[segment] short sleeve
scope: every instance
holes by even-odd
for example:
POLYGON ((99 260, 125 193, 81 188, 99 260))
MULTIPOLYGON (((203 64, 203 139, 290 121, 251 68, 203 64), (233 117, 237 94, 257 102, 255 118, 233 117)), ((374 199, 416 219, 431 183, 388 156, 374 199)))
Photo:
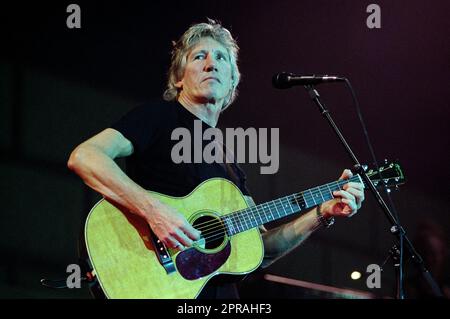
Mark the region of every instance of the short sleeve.
POLYGON ((151 147, 160 134, 164 121, 161 119, 164 119, 168 111, 165 106, 148 104, 144 104, 136 107, 131 110, 119 119, 119 120, 110 126, 112 128, 118 131, 133 144, 136 153, 142 152, 151 147))

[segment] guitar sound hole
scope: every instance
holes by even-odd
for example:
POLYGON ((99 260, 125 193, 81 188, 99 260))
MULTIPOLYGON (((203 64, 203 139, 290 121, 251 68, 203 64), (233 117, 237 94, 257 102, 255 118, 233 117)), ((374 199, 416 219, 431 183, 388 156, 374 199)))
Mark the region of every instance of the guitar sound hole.
POLYGON ((219 247, 223 243, 225 236, 225 229, 222 221, 218 218, 211 216, 202 216, 195 220, 192 226, 201 232, 201 240, 198 241, 200 245, 199 246, 206 249, 213 249, 219 247))

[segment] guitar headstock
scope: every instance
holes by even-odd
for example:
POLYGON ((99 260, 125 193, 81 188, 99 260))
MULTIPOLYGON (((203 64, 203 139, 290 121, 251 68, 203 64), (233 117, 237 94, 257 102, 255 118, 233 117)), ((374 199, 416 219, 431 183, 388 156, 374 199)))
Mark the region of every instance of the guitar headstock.
POLYGON ((381 187, 383 183, 386 188, 397 187, 405 183, 406 179, 404 175, 401 167, 398 161, 390 162, 389 163, 386 159, 383 165, 379 165, 379 173, 376 168, 372 169, 365 169, 367 175, 371 180, 376 187, 381 187))

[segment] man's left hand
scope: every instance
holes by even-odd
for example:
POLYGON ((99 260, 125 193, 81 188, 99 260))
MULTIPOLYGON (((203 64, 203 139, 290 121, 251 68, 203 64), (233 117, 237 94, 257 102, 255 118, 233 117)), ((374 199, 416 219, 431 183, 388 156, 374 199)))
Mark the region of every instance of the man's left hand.
MULTIPOLYGON (((350 217, 354 215, 361 207, 361 205, 364 200, 364 185, 361 183, 349 182, 342 186, 342 190, 333 192, 334 199, 321 204, 320 210, 325 218, 336 217, 350 217)), ((350 179, 353 175, 350 169, 345 169, 339 179, 339 180, 350 179)))

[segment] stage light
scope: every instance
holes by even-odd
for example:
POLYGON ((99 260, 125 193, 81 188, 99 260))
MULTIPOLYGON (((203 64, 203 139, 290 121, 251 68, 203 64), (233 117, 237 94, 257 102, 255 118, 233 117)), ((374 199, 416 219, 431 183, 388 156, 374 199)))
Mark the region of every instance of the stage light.
POLYGON ((361 278, 361 273, 357 271, 353 271, 351 274, 351 278, 354 280, 357 280, 361 278))

